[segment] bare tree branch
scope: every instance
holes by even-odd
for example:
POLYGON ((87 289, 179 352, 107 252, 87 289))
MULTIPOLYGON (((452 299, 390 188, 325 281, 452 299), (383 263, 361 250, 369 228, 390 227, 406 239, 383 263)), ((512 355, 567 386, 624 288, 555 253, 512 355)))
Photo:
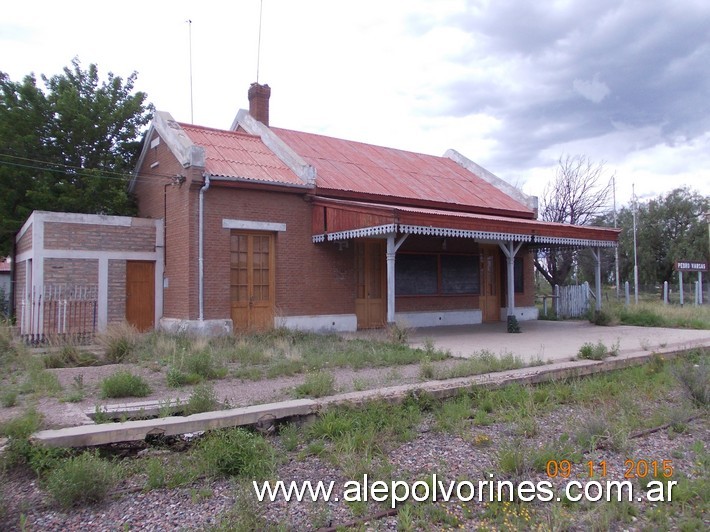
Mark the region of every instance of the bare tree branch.
MULTIPOLYGON (((559 158, 554 180, 546 186, 541 199, 540 218, 545 221, 578 225, 590 225, 592 221, 606 210, 612 187, 613 174, 607 177, 603 162, 595 163, 583 155, 564 155, 559 158)), ((570 250, 547 249, 540 251, 536 267, 552 285, 565 283, 573 269, 577 254, 570 250)))

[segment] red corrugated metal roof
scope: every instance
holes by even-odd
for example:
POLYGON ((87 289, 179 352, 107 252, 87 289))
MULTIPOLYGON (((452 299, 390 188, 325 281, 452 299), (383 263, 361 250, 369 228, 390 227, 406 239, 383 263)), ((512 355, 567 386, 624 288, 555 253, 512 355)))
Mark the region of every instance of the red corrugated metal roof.
POLYGON ((193 143, 205 149, 205 170, 213 176, 220 177, 242 179, 275 184, 304 185, 303 181, 286 166, 262 141, 259 137, 239 132, 227 131, 186 124, 179 124, 193 143))
POLYGON ((307 133, 271 127, 273 132, 310 164, 316 168, 317 174, 316 186, 320 190, 331 190, 450 204, 486 211, 492 210, 526 215, 533 212, 491 184, 447 158, 422 154, 307 133))

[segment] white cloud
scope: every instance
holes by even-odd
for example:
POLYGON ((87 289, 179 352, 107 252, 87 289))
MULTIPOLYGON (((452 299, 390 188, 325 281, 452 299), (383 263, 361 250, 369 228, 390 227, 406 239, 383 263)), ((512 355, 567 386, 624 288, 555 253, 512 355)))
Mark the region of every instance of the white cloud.
POLYGON ((603 82, 599 81, 597 73, 593 79, 588 81, 577 78, 573 82, 573 89, 585 98, 595 103, 601 103, 611 92, 608 86, 603 82))

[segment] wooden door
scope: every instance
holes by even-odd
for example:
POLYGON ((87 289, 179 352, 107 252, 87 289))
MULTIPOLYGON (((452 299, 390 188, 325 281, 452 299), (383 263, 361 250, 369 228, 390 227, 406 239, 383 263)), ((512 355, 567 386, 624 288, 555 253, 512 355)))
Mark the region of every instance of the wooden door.
POLYGON ((385 242, 375 240, 369 241, 357 241, 356 248, 356 274, 357 278, 356 307, 357 325, 359 329, 384 327, 386 319, 386 288, 385 265, 385 242))
POLYGON ((126 261, 126 301, 125 310, 127 322, 133 325, 141 332, 152 329, 154 325, 155 311, 155 263, 151 261, 126 261))
POLYGON ((232 231, 230 241, 231 262, 230 267, 231 316, 235 330, 245 331, 254 330, 264 330, 273 328, 275 294, 274 241, 273 235, 268 233, 248 233, 237 231, 232 231))
POLYGON ((489 322, 500 321, 500 282, 499 249, 494 246, 481 246, 481 284, 480 307, 482 311, 482 318, 483 322, 489 322))

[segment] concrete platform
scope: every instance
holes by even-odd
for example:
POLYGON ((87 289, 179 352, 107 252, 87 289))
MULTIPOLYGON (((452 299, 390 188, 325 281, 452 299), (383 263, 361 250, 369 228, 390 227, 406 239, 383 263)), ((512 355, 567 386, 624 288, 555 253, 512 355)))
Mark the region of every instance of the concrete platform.
POLYGON ((438 348, 450 351, 453 356, 469 357, 485 349, 497 355, 508 353, 520 356, 527 362, 537 359, 555 362, 574 358, 583 344, 602 342, 610 349, 618 343, 620 355, 637 352, 651 352, 671 349, 686 349, 698 346, 710 346, 710 331, 648 327, 622 326, 601 327, 585 321, 539 321, 520 322, 522 333, 508 333, 504 322, 463 326, 450 326, 415 329, 409 336, 410 345, 422 348, 428 339, 438 348))

